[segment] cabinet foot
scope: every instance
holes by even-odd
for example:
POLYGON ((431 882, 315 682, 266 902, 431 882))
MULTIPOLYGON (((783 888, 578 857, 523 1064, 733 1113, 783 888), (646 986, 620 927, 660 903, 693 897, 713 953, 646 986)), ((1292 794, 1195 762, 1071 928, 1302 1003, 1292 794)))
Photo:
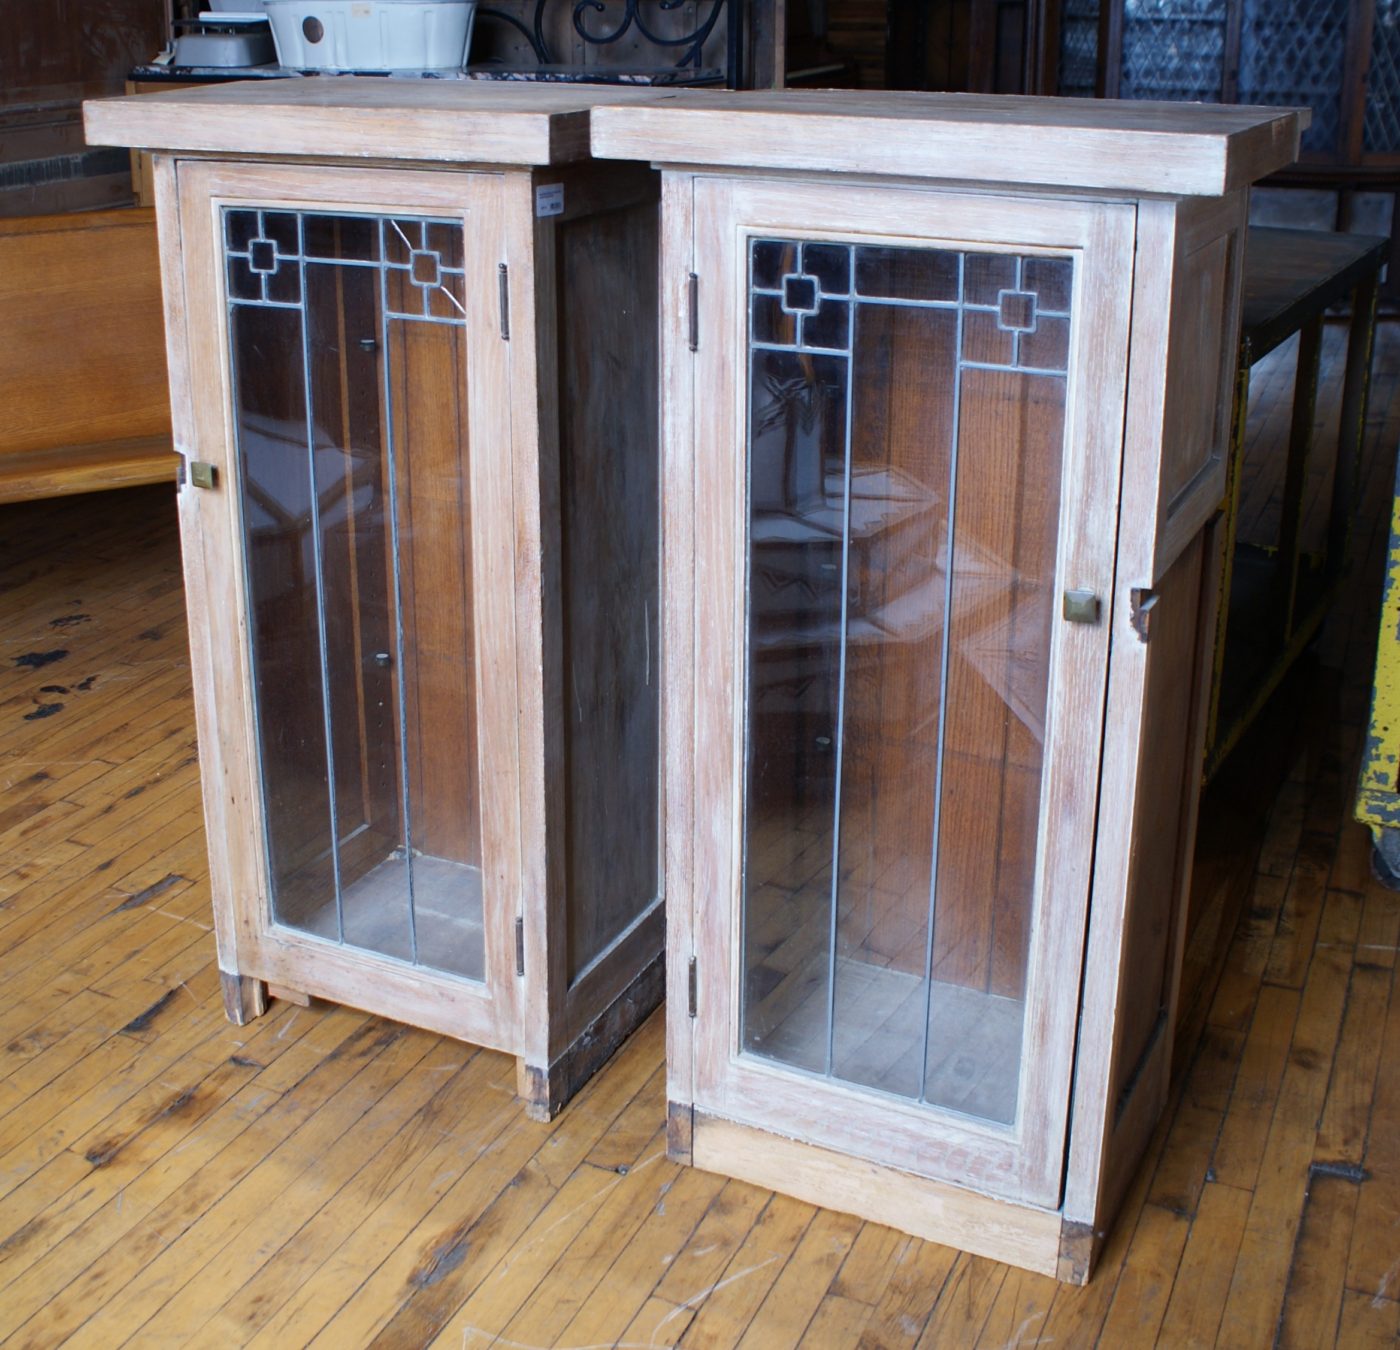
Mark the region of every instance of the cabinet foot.
POLYGON ((667 1111, 667 1155, 670 1160, 686 1166, 693 1165, 694 1107, 686 1103, 668 1102, 667 1111))
POLYGON ((1057 1277, 1062 1282, 1078 1285, 1086 1284, 1093 1270, 1103 1235, 1095 1232, 1093 1225, 1065 1220, 1061 1228, 1060 1248, 1057 1277))
POLYGON ((239 1026, 245 1025, 263 1014, 267 1010, 268 995, 267 986, 260 980, 220 971, 220 978, 225 1015, 230 1022, 239 1026))

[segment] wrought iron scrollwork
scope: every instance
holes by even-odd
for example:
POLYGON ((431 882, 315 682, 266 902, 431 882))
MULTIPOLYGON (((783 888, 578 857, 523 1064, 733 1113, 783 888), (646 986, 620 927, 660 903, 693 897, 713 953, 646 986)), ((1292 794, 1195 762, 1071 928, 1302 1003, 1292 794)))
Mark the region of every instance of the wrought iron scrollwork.
MULTIPOLYGON (((642 14, 642 0, 625 0, 623 12, 614 29, 606 33, 593 33, 588 30, 586 16, 588 12, 607 13, 607 0, 575 0, 572 18, 574 29, 585 42, 602 45, 619 40, 633 27, 654 46, 684 49, 676 63, 677 67, 699 66, 704 45, 713 31, 727 0, 713 0, 708 14, 693 32, 680 37, 668 38, 655 33, 648 25, 642 14)), ((660 11, 674 11, 690 0, 657 0, 660 11)))
MULTIPOLYGON (((688 3, 709 4, 708 11, 691 32, 669 37, 656 32, 648 22, 643 12, 644 0, 620 0, 623 9, 611 26, 601 30, 590 26, 590 16, 607 15, 614 0, 573 0, 572 25, 581 40, 592 46, 605 46, 620 40, 633 30, 655 47, 679 53, 673 64, 676 70, 700 70, 703 50, 726 11, 734 11, 738 0, 655 0, 661 12, 678 10, 688 3)), ((488 17, 505 23, 524 36, 540 66, 553 65, 555 60, 545 30, 545 13, 552 0, 534 0, 533 12, 527 20, 493 6, 478 8, 478 17, 488 17)), ((734 25, 730 22, 732 45, 734 25)))
POLYGON ((545 37, 543 23, 545 10, 549 0, 536 0, 534 10, 532 26, 528 26, 518 17, 493 6, 480 6, 477 11, 477 18, 488 17, 504 22, 519 31, 530 45, 537 61, 542 65, 553 65, 553 57, 545 37))

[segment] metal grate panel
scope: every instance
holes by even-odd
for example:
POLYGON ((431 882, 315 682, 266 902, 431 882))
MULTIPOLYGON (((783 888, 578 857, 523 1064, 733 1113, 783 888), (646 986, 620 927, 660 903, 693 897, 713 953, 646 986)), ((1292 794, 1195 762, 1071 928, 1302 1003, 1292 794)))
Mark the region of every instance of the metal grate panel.
MULTIPOLYGON (((1303 149, 1326 153, 1340 150, 1341 128, 1340 93, 1343 81, 1349 0, 1245 0, 1242 18, 1238 97, 1239 103, 1284 106, 1307 106, 1313 109, 1313 122, 1303 141, 1303 149)), ((1367 126, 1371 126, 1371 110, 1368 105, 1367 126)))

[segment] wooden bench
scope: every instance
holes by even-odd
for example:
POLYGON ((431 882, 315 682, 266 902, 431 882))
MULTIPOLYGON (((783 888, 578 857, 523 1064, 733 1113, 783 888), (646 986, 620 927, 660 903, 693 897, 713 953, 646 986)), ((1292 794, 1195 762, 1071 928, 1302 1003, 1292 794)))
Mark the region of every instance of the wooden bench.
POLYGON ((156 229, 151 209, 120 210, 0 220, 0 503, 175 479, 178 460, 172 449, 156 229))

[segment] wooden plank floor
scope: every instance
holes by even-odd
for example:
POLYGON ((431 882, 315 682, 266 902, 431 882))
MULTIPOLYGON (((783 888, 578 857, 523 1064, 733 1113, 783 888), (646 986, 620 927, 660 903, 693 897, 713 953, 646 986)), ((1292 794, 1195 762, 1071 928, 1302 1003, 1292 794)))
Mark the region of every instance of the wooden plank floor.
POLYGON ((340 1008, 280 1005, 243 1030, 223 1022, 214 974, 175 531, 169 490, 151 489, 0 509, 0 1338, 7 1345, 513 1347, 687 1346, 1392 1346, 1400 1329, 1400 899, 1370 880, 1366 833, 1348 819, 1374 645, 1378 560, 1400 423, 1400 335, 1390 328, 1378 351, 1361 568, 1310 669, 1286 687, 1272 719, 1214 784, 1203 816, 1177 1089, 1092 1283, 1077 1290, 665 1161, 661 1020, 653 1018, 554 1124, 530 1123, 512 1098, 513 1066, 506 1058, 340 1008))

